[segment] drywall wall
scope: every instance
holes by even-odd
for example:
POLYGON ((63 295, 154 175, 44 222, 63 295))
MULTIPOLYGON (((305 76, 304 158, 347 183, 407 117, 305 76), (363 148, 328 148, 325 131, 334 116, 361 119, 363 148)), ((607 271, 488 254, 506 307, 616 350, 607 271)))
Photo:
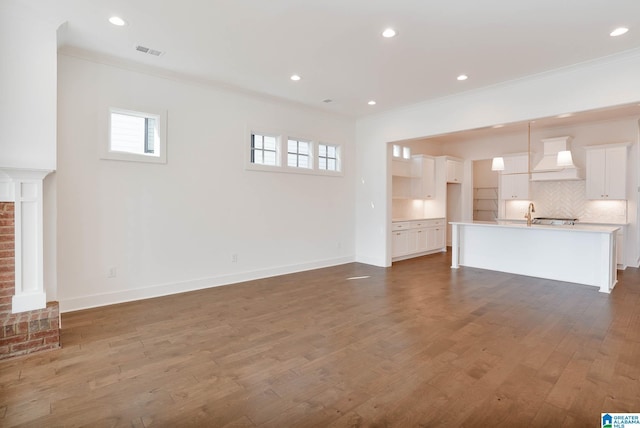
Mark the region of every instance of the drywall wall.
POLYGON ((640 50, 633 50, 622 54, 564 69, 424 103, 361 119, 356 124, 357 163, 358 175, 356 210, 357 223, 356 236, 356 252, 358 261, 383 266, 390 265, 390 236, 388 229, 392 214, 389 188, 387 142, 420 138, 463 130, 557 115, 565 112, 582 111, 640 101, 640 88, 637 84, 637 77, 640 73, 640 50))
POLYGON ((21 2, 13 0, 3 0, 0 4, 0 52, 2 56, 0 63, 0 150, 0 166, 7 167, 55 170, 56 165, 56 69, 57 41, 56 34, 57 24, 48 20, 21 2))
POLYGON ((300 106, 219 88, 166 78, 67 55, 59 55, 59 133, 57 182, 58 210, 58 297, 63 311, 167 294, 354 261, 355 132, 353 120, 300 106), (342 145, 344 175, 339 177, 245 170, 245 159, 251 130, 281 130, 299 138, 309 138, 342 145), (100 145, 106 143, 105 125, 109 106, 147 111, 165 109, 168 117, 168 161, 165 165, 99 159, 100 145))
MULTIPOLYGON (((2 0, 0 6, 0 81, 0 167, 51 170, 56 170, 57 55, 57 29, 60 24, 25 2, 17 0, 2 0)), ((44 285, 48 302, 56 299, 56 217, 55 174, 49 174, 44 183, 43 238, 44 285)))

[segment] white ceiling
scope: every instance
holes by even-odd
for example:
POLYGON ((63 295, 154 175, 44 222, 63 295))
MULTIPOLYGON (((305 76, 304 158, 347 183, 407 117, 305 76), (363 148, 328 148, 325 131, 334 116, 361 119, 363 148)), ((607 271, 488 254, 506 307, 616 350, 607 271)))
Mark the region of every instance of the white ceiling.
POLYGON ((60 32, 59 45, 95 52, 257 92, 357 117, 559 68, 640 47, 640 0, 327 0, 22 0, 28 5, 59 22, 67 22, 60 32), (138 44, 166 52, 160 58, 137 52, 133 47, 138 44), (113 15, 119 15, 129 23, 124 27, 115 27, 106 20, 113 15), (630 32, 613 39, 608 33, 618 26, 630 27, 630 32), (399 31, 394 39, 383 39, 380 34, 388 25, 399 31), (303 77, 299 82, 291 82, 288 77, 295 72, 303 77), (458 82, 455 77, 462 73, 470 75, 468 81, 458 82), (377 101, 377 106, 366 105, 371 98, 377 101))

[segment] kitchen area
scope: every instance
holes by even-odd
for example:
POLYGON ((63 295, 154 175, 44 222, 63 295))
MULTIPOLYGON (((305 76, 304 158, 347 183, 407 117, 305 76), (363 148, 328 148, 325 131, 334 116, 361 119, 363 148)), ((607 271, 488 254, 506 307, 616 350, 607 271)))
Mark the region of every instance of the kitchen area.
MULTIPOLYGON (((599 111, 592 111, 503 125, 410 141, 392 143, 412 159, 418 156, 432 158, 434 165, 434 192, 429 199, 421 199, 417 193, 401 193, 395 169, 391 175, 391 261, 426 254, 409 251, 414 247, 408 234, 409 250, 398 253, 397 236, 399 222, 410 227, 412 221, 444 221, 447 227, 446 246, 433 248, 429 251, 452 251, 452 267, 470 266, 595 286, 602 292, 610 292, 616 282, 617 270, 638 266, 638 144, 640 108, 637 104, 599 111), (458 162, 459 181, 450 181, 447 172, 447 160, 458 162)), ((392 165, 399 160, 391 155, 392 165)))

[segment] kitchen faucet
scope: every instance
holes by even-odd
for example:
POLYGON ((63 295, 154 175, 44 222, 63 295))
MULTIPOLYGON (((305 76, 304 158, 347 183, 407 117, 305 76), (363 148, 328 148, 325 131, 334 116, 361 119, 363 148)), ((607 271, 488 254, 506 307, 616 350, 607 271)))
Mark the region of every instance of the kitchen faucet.
POLYGON ((531 202, 529 203, 527 214, 526 213, 524 217, 527 219, 527 225, 529 228, 532 224, 532 213, 535 212, 535 208, 533 203, 531 202))

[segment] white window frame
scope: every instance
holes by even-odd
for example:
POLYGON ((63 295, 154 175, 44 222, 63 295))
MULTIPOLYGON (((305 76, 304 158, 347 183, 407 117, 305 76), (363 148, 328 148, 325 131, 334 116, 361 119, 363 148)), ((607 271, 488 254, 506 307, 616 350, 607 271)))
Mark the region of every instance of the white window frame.
POLYGON ((264 127, 251 127, 247 126, 245 129, 245 155, 244 164, 246 170, 315 175, 326 176, 344 176, 342 156, 343 145, 336 143, 327 143, 316 138, 300 137, 294 137, 295 134, 285 132, 264 127), (259 135, 276 137, 277 159, 277 166, 258 164, 252 162, 252 135, 259 135), (310 146, 309 161, 309 168, 303 167, 288 166, 288 144, 289 140, 308 142, 310 146), (319 144, 335 147, 339 158, 337 161, 338 171, 319 169, 318 158, 317 153, 319 144))
POLYGON ((280 136, 264 133, 252 132, 251 134, 250 155, 249 162, 253 165, 261 167, 279 167, 281 164, 280 136), (273 151, 275 154, 275 164, 273 165, 262 163, 254 162, 256 150, 263 153, 263 159, 264 157, 264 152, 270 152, 273 150, 268 150, 264 148, 264 139, 268 137, 274 138, 275 142, 275 148, 273 151), (257 150, 254 146, 254 136, 260 136, 263 140, 263 148, 257 150))
MULTIPOLYGON (((342 170, 341 151, 341 145, 322 142, 318 142, 316 145, 316 151, 317 155, 315 161, 317 170, 325 174, 333 175, 337 175, 341 174, 342 170), (320 152, 319 145, 323 145, 327 147, 331 147, 335 148, 336 152, 336 170, 324 169, 320 169, 320 152)), ((334 159, 327 156, 327 163, 329 159, 334 159)))
POLYGON ((129 109, 114 107, 109 107, 105 119, 106 124, 105 128, 106 140, 102 145, 100 155, 101 159, 110 160, 141 162, 149 163, 166 164, 167 160, 167 135, 166 131, 167 123, 167 114, 166 110, 139 109, 129 109), (148 118, 154 118, 157 122, 157 130, 159 142, 158 147, 153 149, 159 151, 158 155, 152 154, 135 153, 112 150, 111 145, 111 118, 113 113, 148 118))
POLYGON ((287 137, 287 147, 285 156, 285 161, 284 165, 288 168, 299 170, 313 170, 315 161, 314 152, 315 144, 312 140, 301 138, 291 137, 287 137), (290 154, 295 155, 298 164, 300 157, 307 156, 307 167, 295 165, 289 165, 289 160, 288 158, 290 154), (300 143, 307 143, 309 151, 307 155, 301 154, 299 148, 300 143), (289 152, 289 142, 296 142, 296 152, 289 152))
POLYGON ((245 164, 245 169, 259 171, 278 171, 282 169, 282 137, 280 132, 269 130, 262 130, 259 128, 255 128, 248 131, 245 141, 247 141, 246 147, 245 164), (276 139, 276 165, 269 165, 253 163, 252 160, 252 143, 253 135, 257 135, 273 137, 276 139))

